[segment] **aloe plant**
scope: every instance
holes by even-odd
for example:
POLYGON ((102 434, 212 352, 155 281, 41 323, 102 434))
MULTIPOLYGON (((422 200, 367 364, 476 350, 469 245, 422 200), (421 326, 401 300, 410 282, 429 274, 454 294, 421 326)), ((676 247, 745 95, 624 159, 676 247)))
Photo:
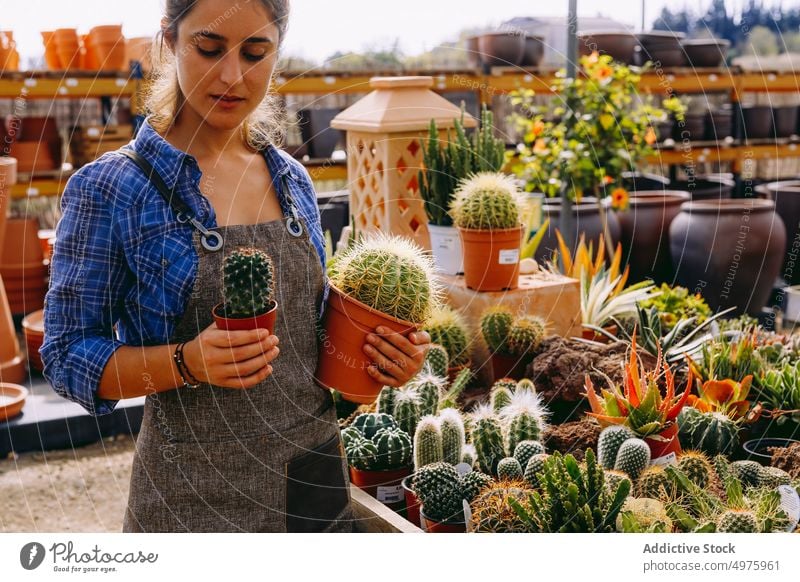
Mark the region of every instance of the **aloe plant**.
POLYGON ((586 270, 581 271, 580 279, 581 313, 583 324, 601 327, 613 318, 625 317, 636 314, 638 302, 646 300, 658 293, 650 281, 640 282, 618 291, 622 276, 612 277, 611 271, 604 268, 597 272, 594 276, 590 277, 586 270))

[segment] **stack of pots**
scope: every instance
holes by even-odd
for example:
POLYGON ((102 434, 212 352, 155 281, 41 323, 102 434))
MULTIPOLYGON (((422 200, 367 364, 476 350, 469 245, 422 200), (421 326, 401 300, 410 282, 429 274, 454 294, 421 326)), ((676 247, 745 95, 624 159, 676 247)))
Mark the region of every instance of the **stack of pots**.
POLYGON ((20 56, 16 48, 16 43, 13 38, 13 31, 0 31, 0 71, 7 71, 5 72, 16 71, 19 69, 20 56))
POLYGON ((86 48, 87 54, 91 53, 92 57, 91 61, 95 68, 102 71, 117 71, 125 68, 126 50, 125 39, 122 33, 122 25, 106 25, 93 27, 87 37, 89 44, 86 48))
POLYGON ((42 308, 47 287, 47 270, 38 236, 39 225, 37 219, 9 219, 6 225, 4 242, 0 256, 0 275, 3 279, 11 312, 15 314, 25 314, 42 308))
POLYGON ((509 66, 532 67, 538 66, 544 56, 544 38, 540 36, 525 34, 519 31, 499 32, 487 32, 473 37, 469 37, 466 41, 467 54, 470 65, 477 68, 482 67, 486 69, 493 67, 509 66))
POLYGON ((13 135, 13 142, 10 147, 10 155, 18 160, 18 172, 30 173, 57 169, 62 165, 61 153, 62 147, 60 135, 54 118, 48 117, 28 117, 23 119, 15 118, 7 118, 6 122, 7 132, 13 135))
POLYGON ((121 25, 104 25, 92 28, 88 34, 78 35, 77 30, 72 28, 58 29, 54 31, 45 31, 41 33, 45 51, 45 60, 48 70, 91 70, 114 71, 124 70, 127 65, 126 45, 121 25))
MULTIPOLYGON (((572 204, 572 231, 568 233, 561 233, 570 248, 577 248, 581 235, 585 236, 586 244, 593 243, 596 249, 604 229, 597 198, 591 197, 584 197, 581 202, 572 204)), ((561 198, 545 199, 543 206, 543 219, 549 219, 549 225, 535 254, 535 259, 541 263, 551 259, 553 252, 559 248, 555 229, 560 229, 561 198)), ((610 200, 604 198, 601 202, 604 208, 608 225, 611 247, 615 248, 621 237, 621 230, 619 221, 616 214, 610 207, 610 200)))
MULTIPOLYGON (((72 70, 79 69, 81 58, 81 50, 80 41, 76 29, 72 28, 63 28, 54 30, 52 37, 52 41, 58 58, 59 68, 62 70, 72 70)), ((47 52, 48 39, 45 39, 46 51, 47 52)))
POLYGON ((651 31, 646 33, 641 33, 637 35, 640 44, 638 56, 638 60, 641 64, 649 60, 661 67, 677 67, 686 65, 686 58, 681 43, 685 35, 683 33, 679 33, 664 31, 651 31))
MULTIPOLYGON (((25 361, 19 346, 13 321, 11 310, 5 290, 5 283, 0 272, 0 383, 8 382, 15 383, 23 381, 26 375, 25 361)), ((16 181, 16 160, 9 157, 0 157, 0 249, 5 248, 4 241, 7 220, 6 213, 10 189, 16 181)))
POLYGON ((709 109, 706 115, 705 136, 706 140, 721 141, 734 135, 733 112, 730 105, 725 105, 719 108, 709 109))

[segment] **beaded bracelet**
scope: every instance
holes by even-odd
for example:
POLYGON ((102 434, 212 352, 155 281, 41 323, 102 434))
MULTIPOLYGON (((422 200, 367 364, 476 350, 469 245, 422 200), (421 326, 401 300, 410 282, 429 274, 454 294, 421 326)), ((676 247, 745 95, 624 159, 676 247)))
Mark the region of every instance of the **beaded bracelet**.
POLYGON ((183 359, 183 348, 186 342, 177 344, 173 357, 180 375, 184 383, 184 387, 197 388, 200 383, 190 372, 183 359), (188 375, 189 380, 186 379, 188 375))

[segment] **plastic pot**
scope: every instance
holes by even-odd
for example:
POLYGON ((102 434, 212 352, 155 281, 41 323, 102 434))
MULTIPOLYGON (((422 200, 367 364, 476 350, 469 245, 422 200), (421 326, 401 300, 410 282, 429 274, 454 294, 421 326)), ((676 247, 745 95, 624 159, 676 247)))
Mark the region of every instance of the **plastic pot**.
POLYGON ((271 303, 272 307, 262 314, 250 317, 226 317, 224 314, 224 304, 218 304, 213 308, 212 313, 216 324, 219 329, 230 331, 242 330, 267 329, 274 335, 278 304, 273 300, 271 303))
POLYGON ((378 471, 361 470, 351 466, 349 469, 351 482, 382 503, 396 511, 401 511, 405 505, 405 495, 403 490, 402 481, 412 474, 412 467, 404 467, 399 469, 378 471))
POLYGON ((682 452, 678 435, 678 424, 674 422, 657 435, 652 435, 643 439, 649 446, 651 454, 651 463, 660 464, 673 463, 682 452))
POLYGON ((728 108, 720 108, 722 109, 709 110, 706 115, 705 138, 708 140, 715 140, 719 141, 734 135, 733 116, 732 110, 728 108))
POLYGON ((441 226, 432 224, 428 224, 428 229, 430 237, 432 253, 436 267, 440 273, 447 275, 457 275, 463 273, 464 269, 463 264, 463 253, 460 235, 457 228, 450 226, 441 226))
POLYGON ((374 333, 376 327, 383 326, 406 336, 418 329, 415 324, 388 316, 346 295, 332 284, 322 323, 323 334, 315 379, 320 386, 340 391, 344 400, 364 404, 373 403, 382 388, 382 383, 373 379, 366 370, 373 362, 363 351, 367 334, 374 333))
POLYGON ((423 506, 420 511, 420 526, 426 533, 466 533, 466 524, 464 520, 459 520, 437 521, 432 519, 425 515, 423 506))
POLYGON ((420 526, 420 511, 421 503, 411 487, 411 483, 413 479, 413 475, 409 475, 402 480, 401 485, 403 489, 405 498, 405 511, 406 519, 418 527, 420 526))
POLYGON ((773 454, 768 451, 769 448, 781 448, 789 446, 799 442, 798 440, 786 438, 759 438, 744 442, 742 446, 746 454, 745 457, 755 460, 765 465, 770 465, 773 454))
POLYGON ((523 227, 521 225, 511 229, 493 230, 459 229, 463 247, 465 283, 468 288, 480 291, 493 291, 512 290, 518 288, 520 251, 523 227))
POLYGON ((776 138, 788 137, 795 134, 798 121, 798 110, 797 106, 790 106, 788 107, 777 107, 773 109, 774 123, 774 132, 776 138))

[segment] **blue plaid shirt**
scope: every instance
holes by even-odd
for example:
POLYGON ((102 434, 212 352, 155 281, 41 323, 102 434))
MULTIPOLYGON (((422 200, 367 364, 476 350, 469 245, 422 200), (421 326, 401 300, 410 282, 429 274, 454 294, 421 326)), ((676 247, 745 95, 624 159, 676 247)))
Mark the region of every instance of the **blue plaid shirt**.
MULTIPOLYGON (((100 399, 96 394, 103 371, 114 350, 123 345, 166 345, 188 303, 197 272, 198 258, 193 246, 193 227, 178 223, 174 213, 136 164, 118 152, 111 152, 78 170, 68 181, 61 201, 62 217, 55 230, 57 239, 50 267, 50 284, 44 307, 45 339, 40 351, 44 364, 44 375, 58 394, 81 405, 93 416, 110 413, 119 401, 100 399)), ((201 172, 194 157, 172 146, 145 121, 133 142, 127 145, 143 156, 190 207, 199 221, 209 228, 217 226, 214 210, 199 188, 201 172)), ((271 145, 263 152, 285 214, 289 212, 281 186, 286 183, 325 271, 325 252, 318 207, 312 182, 303 165, 271 145)))

